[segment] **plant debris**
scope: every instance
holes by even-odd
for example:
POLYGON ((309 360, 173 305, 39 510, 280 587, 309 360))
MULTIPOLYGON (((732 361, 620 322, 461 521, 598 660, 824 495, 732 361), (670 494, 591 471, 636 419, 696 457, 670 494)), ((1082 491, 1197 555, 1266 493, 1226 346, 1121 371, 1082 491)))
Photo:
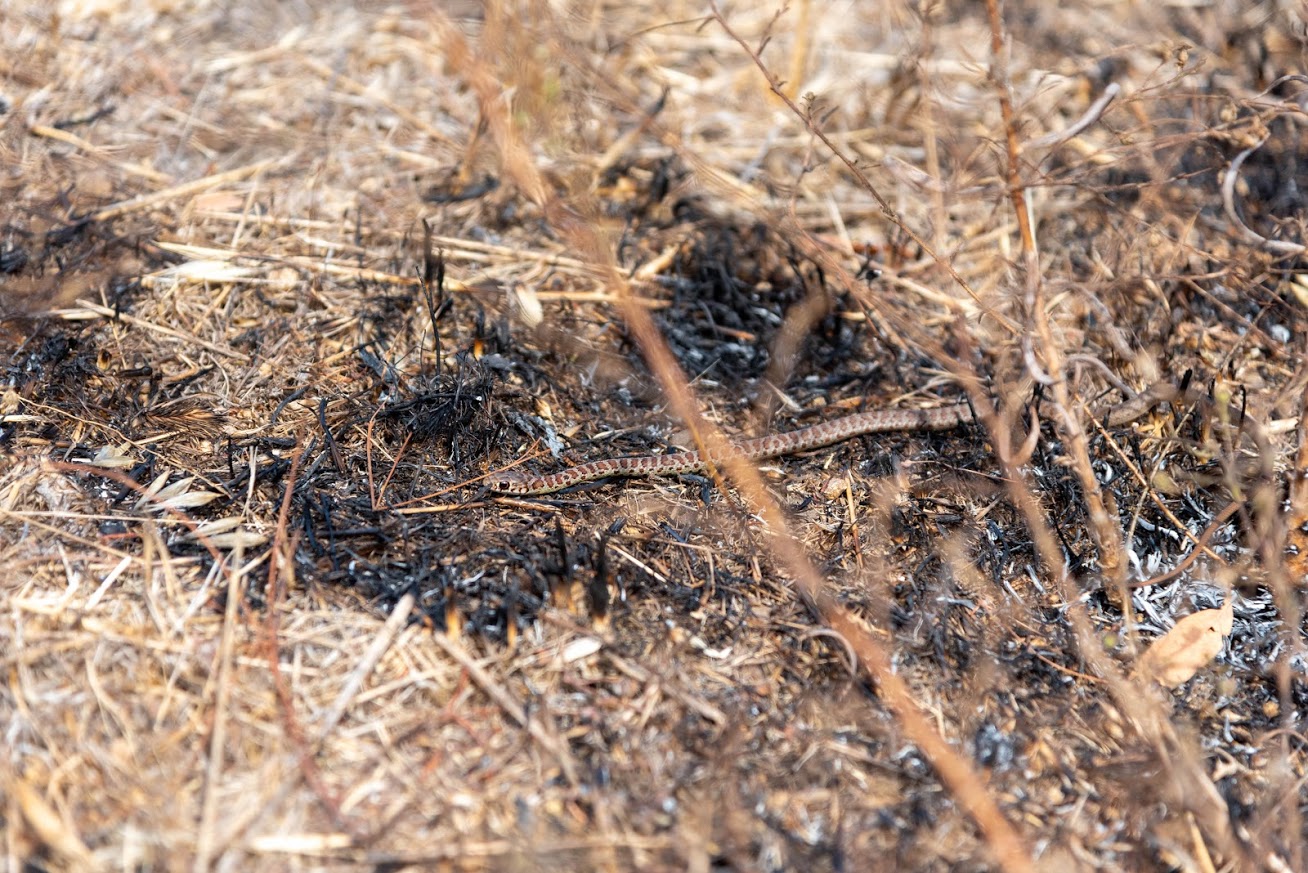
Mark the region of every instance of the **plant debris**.
POLYGON ((455 869, 459 870, 1308 869, 1306 606, 1308 312, 1303 143, 1305 26, 1298 3, 757 6, 672 14, 664 4, 597 6, 580 16, 516 3, 248 8, 10 3, 0 38, 0 644, 5 852, 24 869, 455 869), (951 431, 876 434, 750 466, 730 457, 729 443, 875 408, 924 408, 965 401, 970 421, 951 431), (591 483, 538 498, 494 493, 495 474, 700 447, 722 461, 702 474, 591 483))

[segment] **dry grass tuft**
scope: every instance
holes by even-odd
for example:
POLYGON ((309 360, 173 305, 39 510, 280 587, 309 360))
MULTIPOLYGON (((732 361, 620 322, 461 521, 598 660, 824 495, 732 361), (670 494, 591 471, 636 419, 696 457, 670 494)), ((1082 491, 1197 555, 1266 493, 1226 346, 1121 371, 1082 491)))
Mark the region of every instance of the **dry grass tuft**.
POLYGON ((1308 508, 1304 127, 1306 15, 1300 2, 1177 4, 873 4, 544 6, 540 4, 142 4, 0 3, 0 625, 3 833, 11 869, 1042 869, 1308 870, 1305 603, 1308 508), (865 438, 757 467, 730 455, 731 437, 789 429, 865 407, 933 405, 968 400, 976 423, 953 432, 865 438), (480 484, 494 471, 656 451, 673 442, 730 456, 706 477, 601 484, 540 498, 497 497, 480 484))

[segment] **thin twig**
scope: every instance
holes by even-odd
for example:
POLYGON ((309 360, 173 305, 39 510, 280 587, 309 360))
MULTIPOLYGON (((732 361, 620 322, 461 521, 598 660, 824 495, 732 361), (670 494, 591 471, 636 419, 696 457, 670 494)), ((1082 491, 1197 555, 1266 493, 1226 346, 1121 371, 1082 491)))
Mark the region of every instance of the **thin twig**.
POLYGON ((1109 84, 1102 95, 1090 106, 1076 122, 1064 130, 1056 131, 1026 142, 1025 149, 1029 151, 1047 146, 1056 146, 1076 136, 1097 122, 1109 105, 1121 92, 1121 86, 1115 82, 1109 84))
MULTIPOLYGON (((784 87, 764 64, 757 53, 727 22, 715 3, 711 2, 712 18, 749 56, 759 70, 767 79, 770 89, 805 126, 810 133, 821 141, 836 158, 842 162, 860 186, 874 198, 886 218, 890 221, 942 269, 946 271, 958 286, 979 305, 985 305, 972 286, 958 272, 950 260, 939 255, 931 245, 903 220, 853 159, 847 156, 812 117, 787 96, 784 87)), ((987 314, 1012 334, 1020 334, 1020 328, 1001 314, 987 310, 987 314)))
POLYGON ((463 668, 477 685, 508 715, 529 733, 538 744, 549 752, 557 761, 564 775, 573 786, 579 784, 577 772, 570 752, 557 736, 547 731, 540 722, 528 715, 523 705, 516 700, 508 690, 470 656, 463 647, 442 633, 434 633, 430 639, 463 668))
POLYGON ((1305 245, 1286 241, 1269 239, 1256 232, 1246 225, 1239 215, 1234 203, 1234 193, 1239 169, 1245 160, 1265 144, 1271 135, 1267 133, 1254 144, 1240 152, 1232 161, 1223 178, 1222 189, 1223 204, 1229 220, 1246 240, 1277 254, 1291 256, 1301 254, 1308 250, 1305 245))

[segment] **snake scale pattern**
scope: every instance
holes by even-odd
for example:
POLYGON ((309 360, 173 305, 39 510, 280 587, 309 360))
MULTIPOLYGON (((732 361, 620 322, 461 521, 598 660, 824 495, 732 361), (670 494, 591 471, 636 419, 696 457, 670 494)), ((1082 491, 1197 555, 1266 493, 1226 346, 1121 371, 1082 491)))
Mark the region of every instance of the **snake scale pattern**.
MULTIPOLYGON (((948 430, 971 419, 970 407, 965 403, 930 409, 877 409, 853 414, 789 432, 768 435, 735 443, 735 451, 750 462, 811 450, 871 433, 911 431, 948 430)), ((721 459, 715 455, 707 459, 700 451, 683 451, 666 454, 633 456, 603 459, 577 465, 553 473, 539 474, 511 470, 493 474, 486 481, 492 491, 513 495, 543 495, 581 484, 608 478, 675 475, 706 470, 710 460, 716 466, 721 459)))

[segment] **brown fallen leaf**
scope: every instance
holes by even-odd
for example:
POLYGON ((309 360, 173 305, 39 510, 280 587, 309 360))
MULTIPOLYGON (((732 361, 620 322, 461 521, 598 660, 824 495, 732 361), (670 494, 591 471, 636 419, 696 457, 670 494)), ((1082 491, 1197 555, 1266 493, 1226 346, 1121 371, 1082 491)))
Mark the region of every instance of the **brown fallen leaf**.
POLYGON ((1198 611, 1180 620, 1169 632, 1157 639, 1139 659, 1132 673, 1134 678, 1151 679, 1168 688, 1174 688, 1189 680, 1203 667, 1210 663, 1220 651, 1233 626, 1233 607, 1229 594, 1221 608, 1198 611))

